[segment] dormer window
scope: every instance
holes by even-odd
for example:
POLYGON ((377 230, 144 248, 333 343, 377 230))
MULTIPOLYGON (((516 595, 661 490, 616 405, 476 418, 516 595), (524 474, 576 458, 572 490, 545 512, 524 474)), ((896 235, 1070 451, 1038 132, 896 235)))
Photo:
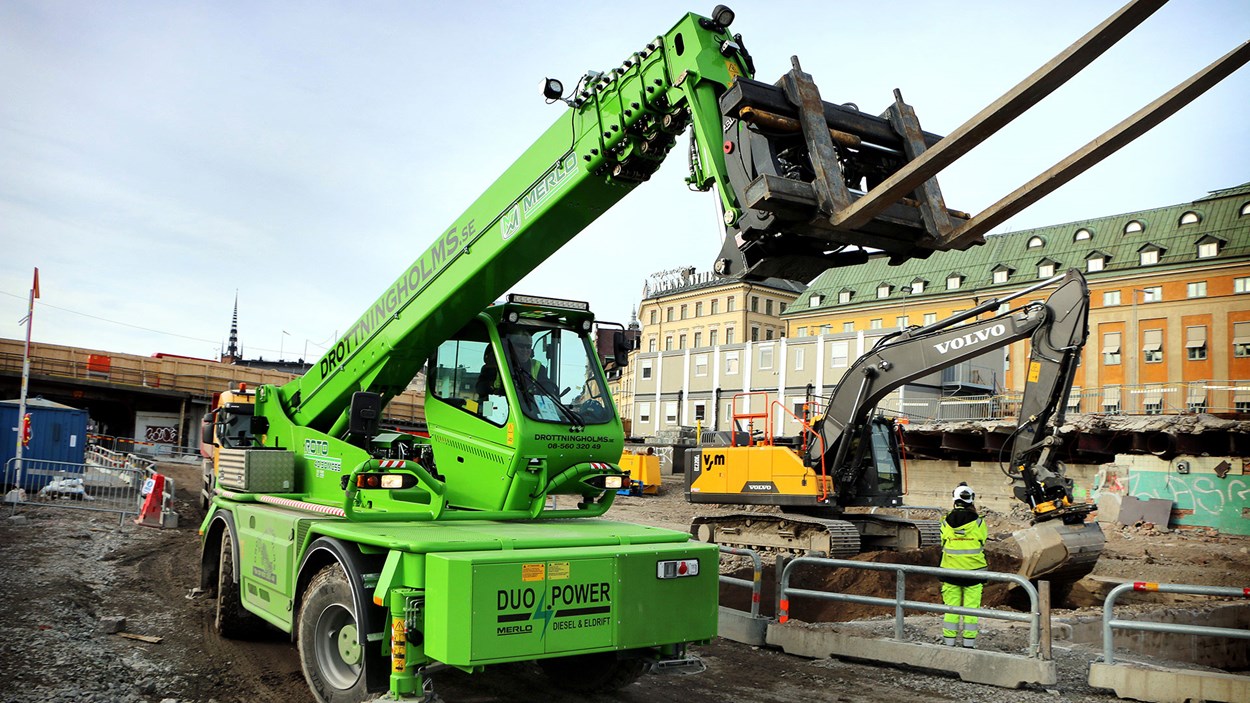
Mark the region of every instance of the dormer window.
POLYGON ((809 302, 808 300, 809 307, 815 308, 820 306, 823 300, 823 296, 820 294, 813 294, 809 296, 809 302))
POLYGON ((1098 272, 1104 270, 1105 266, 1109 259, 1107 255, 1101 252, 1096 251, 1091 253, 1086 257, 1087 267, 1087 272, 1098 272))
POLYGON ((1191 211, 1187 211, 1180 216, 1179 225, 1182 226, 1201 223, 1201 217, 1197 212, 1191 211))
POLYGON ((1042 237, 1038 236, 1032 236, 1027 242, 1026 247, 1030 249, 1043 247, 1045 245, 1045 241, 1042 237))
POLYGON ((995 284, 1000 284, 1007 283, 1010 275, 1013 271, 1010 267, 1001 264, 992 269, 992 282, 995 284))
POLYGON ((838 293, 838 300, 839 304, 846 304, 850 302, 853 296, 854 292, 848 289, 844 289, 838 293))
POLYGON ((1137 220, 1132 220, 1125 225, 1124 230, 1124 234, 1131 234, 1143 232, 1145 228, 1143 223, 1137 220))
POLYGON ((1219 255, 1221 246, 1224 242, 1219 238, 1208 235, 1199 239, 1197 243, 1197 258, 1213 258, 1219 255))
POLYGON ((1092 239, 1092 232, 1086 228, 1082 228, 1077 230, 1074 234, 1073 241, 1079 241, 1088 240, 1092 239))
POLYGON ((961 287, 964 277, 962 274, 954 273, 949 276, 946 280, 946 290, 956 290, 961 287))
POLYGON ((1245 216, 1250 215, 1250 201, 1241 206, 1239 213, 1240 216, 1245 216))
POLYGON ((1146 266, 1158 264, 1164 250, 1156 245, 1149 244, 1139 249, 1140 263, 1142 266, 1146 266))
POLYGON ((1057 264, 1058 263, 1050 259, 1044 259, 1038 263, 1038 278, 1043 279, 1047 279, 1053 277, 1055 274, 1057 264))
POLYGON ((917 278, 911 282, 911 294, 916 295, 920 294, 924 292, 927 281, 923 279, 917 278))
POLYGON ((893 287, 887 283, 883 283, 878 286, 877 291, 877 298, 880 299, 888 298, 891 294, 893 287))

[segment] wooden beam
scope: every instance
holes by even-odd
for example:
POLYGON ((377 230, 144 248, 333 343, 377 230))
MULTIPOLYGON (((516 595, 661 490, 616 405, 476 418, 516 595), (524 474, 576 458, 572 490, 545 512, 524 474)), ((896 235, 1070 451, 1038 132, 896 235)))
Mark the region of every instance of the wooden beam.
POLYGON ((951 235, 947 244, 950 248, 961 249, 979 241, 992 229, 1148 131, 1250 61, 1250 41, 1247 41, 1156 100, 1138 111, 956 229, 951 235))
POLYGON ((1133 0, 1113 15, 918 157, 911 161, 849 206, 833 214, 829 221, 834 227, 854 229, 863 226, 890 205, 911 192, 1023 113, 1078 73, 1162 6, 1168 0, 1133 0))

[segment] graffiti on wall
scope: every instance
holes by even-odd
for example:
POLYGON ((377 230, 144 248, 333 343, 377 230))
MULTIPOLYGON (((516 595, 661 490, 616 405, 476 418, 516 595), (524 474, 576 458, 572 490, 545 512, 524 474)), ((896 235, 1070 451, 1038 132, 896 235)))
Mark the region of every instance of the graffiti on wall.
POLYGON ((1221 530, 1243 534, 1250 533, 1250 527, 1243 518, 1243 511, 1250 506, 1250 476, 1227 476, 1223 479, 1211 474, 1178 475, 1171 471, 1151 471, 1138 469, 1129 474, 1127 484, 1128 494, 1141 499, 1159 498, 1173 501, 1174 509, 1193 512, 1175 520, 1180 524, 1216 527, 1221 530))

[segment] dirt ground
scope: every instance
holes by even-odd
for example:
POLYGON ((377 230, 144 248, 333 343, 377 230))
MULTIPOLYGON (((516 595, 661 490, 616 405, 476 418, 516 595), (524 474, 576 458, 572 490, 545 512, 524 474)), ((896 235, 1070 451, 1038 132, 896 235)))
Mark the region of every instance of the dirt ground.
MULTIPOLYGON (((226 641, 211 632, 213 601, 190 597, 198 581, 196 466, 165 466, 177 481, 181 526, 171 531, 138 527, 107 514, 45 507, 0 510, 0 702, 215 702, 306 703, 313 700, 304 683, 295 649, 276 630, 250 642, 226 641), (145 642, 99 631, 100 619, 122 615, 127 633, 161 638, 159 642, 145 642)), ((809 660, 721 640, 696 648, 708 671, 692 676, 647 676, 614 695, 588 698, 555 692, 533 665, 504 665, 475 676, 446 671, 435 677, 436 688, 446 701, 612 701, 635 702, 681 699, 684 703, 815 701, 981 700, 986 701, 1111 701, 1111 694, 1090 690, 1084 680, 1096 651, 1087 647, 1056 645, 1061 681, 1051 689, 1004 691, 913 670, 830 660, 809 660)), ((1162 532, 1143 527, 1108 530, 1108 546, 1094 574, 1114 578, 1217 585, 1250 585, 1250 539, 1198 531, 1162 532)), ((608 517, 684 530, 697 509, 686 503, 675 480, 660 496, 622 497, 608 517)), ((1014 516, 990 515, 991 534, 1001 539, 1024 524, 1014 516)), ((986 643, 1009 651, 1020 646, 1019 637, 1004 631, 986 643)), ((919 641, 933 641, 934 625, 912 626, 907 631, 919 641)), ((811 619, 847 619, 849 612, 804 612, 811 619)), ((905 559, 936 563, 936 554, 921 551, 905 559)), ((923 600, 936 595, 918 581, 913 597, 923 600)), ((718 512, 703 505, 698 512, 718 512)))

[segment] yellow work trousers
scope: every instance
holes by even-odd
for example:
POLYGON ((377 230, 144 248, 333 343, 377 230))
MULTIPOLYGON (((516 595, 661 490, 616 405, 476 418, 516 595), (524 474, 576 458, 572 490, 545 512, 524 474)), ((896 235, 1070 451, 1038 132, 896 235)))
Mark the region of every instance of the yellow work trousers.
MULTIPOLYGON (((979 629, 978 618, 974 616, 960 615, 953 613, 946 613, 944 617, 943 638, 944 644, 954 646, 958 644, 970 648, 975 648, 979 629)), ((943 582, 940 587, 944 604, 950 606, 960 606, 970 608, 979 608, 981 604, 983 587, 980 583, 970 586, 959 586, 943 582)))

